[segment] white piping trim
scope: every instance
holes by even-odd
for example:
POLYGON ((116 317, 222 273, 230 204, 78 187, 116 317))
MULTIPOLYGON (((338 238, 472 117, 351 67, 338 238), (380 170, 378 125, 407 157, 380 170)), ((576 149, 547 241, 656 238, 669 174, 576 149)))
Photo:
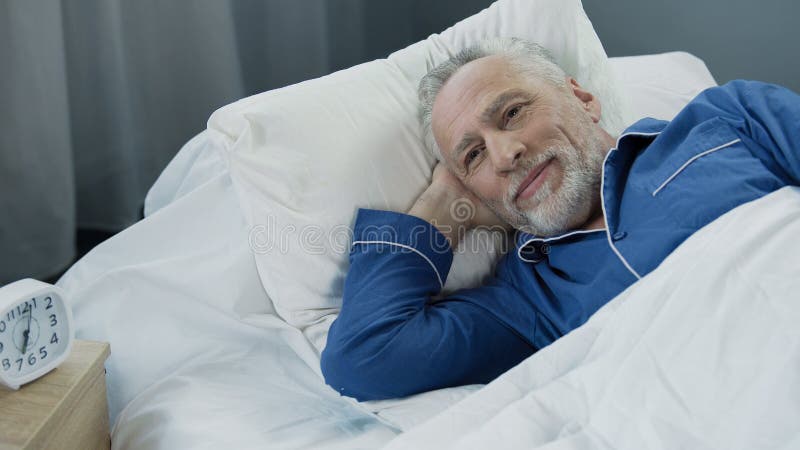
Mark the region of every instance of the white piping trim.
POLYGON ((661 130, 656 132, 631 132, 625 133, 619 136, 617 139, 615 147, 615 148, 611 150, 616 150, 619 148, 619 144, 622 138, 625 137, 633 135, 638 136, 653 136, 661 134, 661 130))
POLYGON ((618 150, 619 141, 622 137, 621 135, 617 142, 617 146, 609 151, 606 155, 603 162, 601 178, 601 204, 606 231, 607 239, 610 247, 628 270, 639 280, 642 278, 631 266, 614 245, 611 236, 606 213, 604 193, 605 173, 606 161, 613 152, 618 150))
POLYGON ((591 233, 599 231, 605 231, 602 229, 593 229, 591 230, 574 230, 565 234, 557 236, 552 237, 540 238, 536 238, 536 237, 528 239, 523 245, 523 246, 528 244, 534 241, 540 241, 544 243, 568 237, 574 235, 591 233))
POLYGON ((615 147, 608 152, 605 157, 603 162, 601 178, 601 204, 606 231, 607 238, 609 245, 614 252, 626 268, 639 280, 642 278, 633 268, 614 245, 613 242, 608 224, 605 205, 604 191, 605 177, 605 163, 613 151, 618 151, 619 145, 622 139, 623 138, 630 135, 647 136, 652 136, 659 135, 661 131, 656 132, 649 132, 645 133, 635 132, 624 133, 618 137, 615 147))
POLYGON ((387 241, 354 241, 350 246, 354 246, 357 244, 385 244, 397 246, 406 249, 410 250, 418 254, 423 258, 430 264, 434 271, 440 284, 440 288, 444 288, 444 284, 438 270, 432 261, 424 254, 418 250, 410 246, 393 242, 387 241))
POLYGON ((545 243, 555 240, 557 240, 568 237, 573 235, 595 233, 593 232, 604 231, 603 229, 594 229, 592 230, 575 230, 571 232, 558 236, 545 238, 531 238, 526 241, 517 247, 517 253, 518 257, 524 261, 529 262, 535 262, 535 261, 526 259, 521 255, 521 251, 524 247, 533 242, 538 241, 545 243))
POLYGON ((660 191, 691 163, 697 159, 708 154, 722 149, 737 143, 741 141, 738 137, 737 139, 705 151, 696 155, 688 160, 675 172, 660 185, 652 194, 653 198, 660 191))

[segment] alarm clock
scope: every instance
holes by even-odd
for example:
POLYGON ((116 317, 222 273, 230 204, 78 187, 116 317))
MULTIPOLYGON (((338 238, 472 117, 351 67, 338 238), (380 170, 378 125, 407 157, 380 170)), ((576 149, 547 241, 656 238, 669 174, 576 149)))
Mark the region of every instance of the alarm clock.
POLYGON ((0 288, 0 384, 15 390, 24 384, 34 380, 48 373, 66 359, 71 349, 74 333, 71 308, 66 304, 64 292, 56 286, 32 279, 23 279, 0 288))

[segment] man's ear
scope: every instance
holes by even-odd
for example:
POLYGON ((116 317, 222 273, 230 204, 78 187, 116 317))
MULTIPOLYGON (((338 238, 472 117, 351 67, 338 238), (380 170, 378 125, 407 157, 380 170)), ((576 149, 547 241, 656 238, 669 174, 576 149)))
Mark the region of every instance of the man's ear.
POLYGON ((594 123, 599 123, 601 116, 601 106, 599 100, 591 93, 583 89, 575 79, 571 77, 567 77, 568 88, 572 91, 573 95, 580 100, 583 105, 584 110, 590 115, 594 123))

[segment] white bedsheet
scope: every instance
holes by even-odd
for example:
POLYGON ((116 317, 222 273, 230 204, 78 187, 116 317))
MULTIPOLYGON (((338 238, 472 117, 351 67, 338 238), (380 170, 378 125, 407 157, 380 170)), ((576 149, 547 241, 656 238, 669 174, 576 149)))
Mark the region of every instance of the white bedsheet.
POLYGON ((800 238, 800 188, 789 187, 737 208, 696 233, 666 259, 659 268, 614 299, 584 325, 538 353, 471 396, 391 443, 387 448, 432 449, 534 449, 711 449, 800 448, 800 238))

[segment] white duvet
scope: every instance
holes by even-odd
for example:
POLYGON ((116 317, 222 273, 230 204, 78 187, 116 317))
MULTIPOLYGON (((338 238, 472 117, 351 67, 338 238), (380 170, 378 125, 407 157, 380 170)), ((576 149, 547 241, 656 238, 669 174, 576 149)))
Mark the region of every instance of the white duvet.
POLYGON ((394 441, 388 448, 521 449, 800 449, 800 189, 792 186, 735 209, 693 235, 651 273, 614 299, 581 327, 530 358, 468 398, 394 441))

